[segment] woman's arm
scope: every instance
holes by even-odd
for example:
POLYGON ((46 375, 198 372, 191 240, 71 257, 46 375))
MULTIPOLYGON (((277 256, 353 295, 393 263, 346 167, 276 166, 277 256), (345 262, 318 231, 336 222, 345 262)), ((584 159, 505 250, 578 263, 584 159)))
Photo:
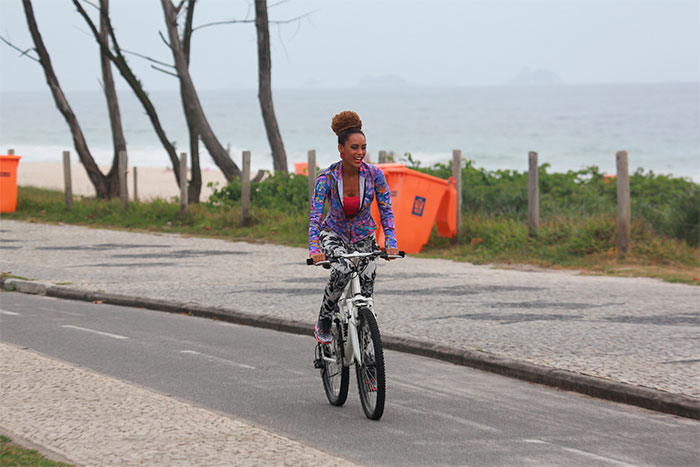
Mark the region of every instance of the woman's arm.
POLYGON ((321 219, 323 212, 326 196, 329 186, 329 177, 325 174, 320 174, 316 181, 313 199, 311 203, 309 221, 309 252, 310 256, 317 255, 321 253, 319 238, 321 226, 321 219))
POLYGON ((382 227, 385 235, 385 247, 393 249, 397 248, 397 243, 395 229, 394 217, 391 202, 391 193, 384 174, 381 169, 375 168, 374 181, 375 192, 381 220, 382 227))

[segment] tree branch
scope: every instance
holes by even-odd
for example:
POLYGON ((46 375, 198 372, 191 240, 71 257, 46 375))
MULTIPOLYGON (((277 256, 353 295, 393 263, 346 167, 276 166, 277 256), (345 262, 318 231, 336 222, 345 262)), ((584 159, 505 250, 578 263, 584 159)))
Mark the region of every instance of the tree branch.
POLYGON ((154 65, 151 65, 151 68, 169 75, 179 78, 179 75, 176 73, 171 72, 167 70, 165 70, 154 65))
POLYGON ((172 49, 172 47, 171 45, 166 39, 163 35, 161 31, 158 32, 158 33, 160 37, 165 44, 168 48, 172 49))
POLYGON ((223 20, 225 21, 220 21, 209 23, 204 24, 193 28, 193 32, 199 29, 200 29, 212 26, 228 24, 247 23, 255 23, 255 20, 223 20))
POLYGON ((154 63, 160 65, 172 68, 176 68, 175 67, 174 65, 159 61, 150 57, 131 51, 126 50, 122 49, 122 52, 139 57, 154 63))
POLYGON ((100 9, 100 7, 96 4, 92 2, 89 0, 79 0, 93 7, 99 11, 100 9))
MULTIPOLYGON (((212 26, 230 24, 251 23, 255 23, 255 20, 226 20, 203 24, 193 28, 193 32, 199 29, 212 26)), ((304 18, 309 16, 319 10, 315 10, 299 16, 284 20, 269 21, 269 24, 286 24, 298 21, 304 18)))
POLYGON ((0 36, 0 40, 1 40, 6 44, 12 48, 20 52, 20 57, 24 56, 38 63, 40 63, 39 59, 30 55, 29 56, 29 52, 34 51, 36 50, 34 48, 30 48, 25 50, 23 50, 16 46, 6 39, 4 37, 0 36))

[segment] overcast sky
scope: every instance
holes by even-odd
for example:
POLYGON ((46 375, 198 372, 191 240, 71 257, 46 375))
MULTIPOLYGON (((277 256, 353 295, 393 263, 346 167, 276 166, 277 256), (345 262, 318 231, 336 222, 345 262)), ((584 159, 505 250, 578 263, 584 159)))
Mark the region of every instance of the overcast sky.
MULTIPOLYGON (((304 86, 353 87, 364 77, 394 75, 409 84, 431 86, 498 85, 507 83, 526 67, 532 70, 543 68, 557 74, 564 83, 578 84, 700 81, 700 0, 452 0, 365 0, 343 1, 289 0, 269 9, 270 20, 284 20, 308 14, 305 18, 290 24, 271 25, 273 56, 273 88, 291 88, 304 86)), ((255 24, 237 24, 204 28, 194 33, 191 70, 198 89, 249 89, 258 86, 255 24)), ((49 50, 58 78, 65 90, 99 90, 99 65, 97 45, 69 0, 33 0, 40 30, 49 50)), ((122 47, 171 63, 170 53, 157 34, 165 29, 160 0, 111 0, 112 17, 122 47)), ((6 46, 0 43, 0 88, 4 91, 47 90, 39 65, 6 46)), ((253 19, 252 0, 199 0, 195 16, 195 25, 230 19, 253 19)), ((24 49, 32 46, 20 0, 0 0, 0 34, 24 49)), ((177 89, 176 79, 151 69, 147 62, 133 56, 130 61, 148 90, 177 89)), ((120 89, 127 86, 117 79, 120 89)), ((280 0, 269 0, 271 6, 280 0)))

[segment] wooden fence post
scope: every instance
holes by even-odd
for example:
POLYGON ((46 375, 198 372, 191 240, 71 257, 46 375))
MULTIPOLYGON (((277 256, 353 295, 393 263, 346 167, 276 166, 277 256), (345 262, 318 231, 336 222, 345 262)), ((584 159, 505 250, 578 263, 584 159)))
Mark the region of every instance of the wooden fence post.
POLYGON ((137 166, 133 166, 133 197, 134 201, 138 201, 138 181, 137 166))
POLYGON ((383 164, 387 163, 387 155, 386 151, 382 150, 379 151, 378 162, 379 164, 383 164))
POLYGON ((312 202, 315 190, 316 178, 316 151, 312 149, 308 151, 308 162, 307 166, 308 178, 309 202, 310 206, 312 202))
POLYGON ((537 235, 539 224, 539 177, 538 156, 537 152, 530 151, 528 157, 529 161, 528 194, 528 228, 529 234, 532 238, 537 235))
POLYGON ((63 151, 63 160, 64 182, 64 191, 66 210, 69 211, 72 209, 73 202, 72 189, 71 168, 70 157, 70 151, 63 151))
POLYGON ((119 178, 120 196, 122 207, 122 209, 126 209, 128 206, 128 197, 127 174, 127 152, 123 150, 119 152, 118 163, 119 165, 118 170, 119 178))
POLYGON ((250 175, 251 155, 250 151, 243 151, 242 154, 241 187, 242 190, 241 195, 241 223, 245 224, 249 216, 250 200, 251 193, 250 192, 251 185, 250 180, 250 175))
POLYGON ((455 187, 457 194, 457 231, 455 239, 455 243, 458 243, 462 232, 462 163, 461 150, 455 149, 453 151, 452 172, 452 176, 455 181, 455 187))
POLYGON ((628 155, 627 151, 620 151, 616 155, 617 177, 618 226, 617 244, 619 253, 627 254, 630 249, 630 227, 631 219, 630 192, 628 170, 628 155))
POLYGON ((188 204, 187 183, 187 177, 188 173, 187 166, 187 153, 183 152, 180 155, 179 173, 180 177, 180 213, 181 217, 185 217, 187 213, 188 204))

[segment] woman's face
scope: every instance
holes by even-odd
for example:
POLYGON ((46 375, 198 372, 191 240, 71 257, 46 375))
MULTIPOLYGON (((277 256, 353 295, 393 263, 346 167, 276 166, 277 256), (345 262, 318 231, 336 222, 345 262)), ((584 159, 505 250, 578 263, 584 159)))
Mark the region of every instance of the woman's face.
POLYGON ((355 168, 360 168, 363 159, 366 155, 366 140, 364 135, 360 133, 352 133, 347 139, 344 145, 338 145, 339 150, 343 155, 343 159, 344 163, 355 168))

